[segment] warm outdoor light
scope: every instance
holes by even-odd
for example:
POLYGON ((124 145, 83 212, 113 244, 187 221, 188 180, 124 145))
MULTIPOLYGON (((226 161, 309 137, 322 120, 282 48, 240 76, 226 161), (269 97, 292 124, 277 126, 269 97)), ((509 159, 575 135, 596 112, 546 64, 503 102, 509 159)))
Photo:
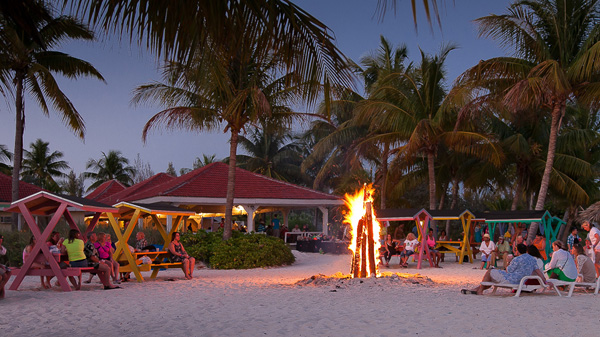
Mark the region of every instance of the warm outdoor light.
POLYGON ((366 277, 377 276, 377 262, 379 259, 379 252, 380 244, 379 240, 380 232, 380 225, 375 218, 372 207, 374 190, 371 185, 365 184, 362 189, 352 196, 345 194, 345 203, 349 210, 345 217, 344 222, 351 225, 352 229, 352 240, 349 247, 353 252, 352 268, 351 273, 352 277, 366 277))

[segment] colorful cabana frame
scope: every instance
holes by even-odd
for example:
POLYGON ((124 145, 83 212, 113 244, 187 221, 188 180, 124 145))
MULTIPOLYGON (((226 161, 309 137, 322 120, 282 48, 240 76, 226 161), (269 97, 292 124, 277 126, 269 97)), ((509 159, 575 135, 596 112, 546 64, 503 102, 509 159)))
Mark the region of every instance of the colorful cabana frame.
MULTIPOLYGON (((546 236, 546 246, 545 250, 548 257, 552 251, 551 243, 557 240, 558 233, 562 224, 566 224, 563 220, 557 217, 552 216, 549 211, 545 210, 536 211, 532 210, 524 210, 522 211, 493 211, 478 213, 478 218, 481 218, 488 226, 491 238, 495 236, 494 235, 497 225, 506 224, 513 227, 520 223, 528 225, 532 223, 536 222, 541 224, 540 228, 546 236)), ((535 233, 530 233, 531 235, 535 235, 535 233)))
POLYGON ((463 237, 461 241, 437 241, 438 245, 453 253, 455 253, 459 259, 459 264, 462 264, 464 260, 464 256, 468 257, 469 262, 473 263, 472 256, 472 249, 469 237, 470 230, 473 222, 478 220, 474 214, 468 210, 461 211, 459 210, 429 210, 428 212, 432 218, 431 220, 439 221, 450 220, 460 220, 463 230, 463 237))
POLYGON ((70 291, 71 289, 67 281, 67 269, 61 269, 57 261, 50 252, 46 242, 52 232, 60 219, 64 217, 70 228, 79 230, 68 208, 73 208, 87 212, 95 213, 85 232, 81 235, 83 240, 86 240, 86 233, 92 231, 98 222, 101 214, 111 214, 117 210, 104 204, 87 199, 70 196, 57 195, 42 191, 26 197, 14 202, 5 211, 18 213, 22 214, 33 235, 37 241, 31 252, 13 281, 9 289, 12 290, 17 290, 26 275, 31 275, 35 273, 31 266, 38 254, 43 254, 49 265, 50 273, 48 274, 56 277, 60 286, 63 291, 70 291), (42 232, 38 224, 35 220, 34 215, 48 216, 52 215, 48 224, 42 232))
MULTIPOLYGON (((118 219, 128 221, 122 230, 116 217, 111 213, 106 214, 110 224, 115 232, 118 240, 113 257, 116 261, 122 253, 129 265, 122 271, 129 272, 133 272, 138 282, 143 282, 144 280, 137 262, 137 255, 132 254, 129 249, 127 243, 139 219, 143 217, 151 217, 157 225, 157 228, 163 239, 163 246, 165 251, 171 241, 172 234, 178 231, 181 226, 184 222, 184 217, 190 216, 195 214, 195 212, 184 209, 164 203, 143 204, 139 203, 121 202, 112 206, 118 210, 118 219), (158 214, 175 216, 172 227, 168 233, 166 229, 158 218, 158 214)), ((156 278, 160 268, 152 268, 153 272, 150 278, 156 278)), ((150 256, 154 259, 160 255, 156 253, 148 253, 144 255, 150 256)))
POLYGON ((383 221, 414 221, 418 230, 418 239, 420 243, 420 247, 417 260, 417 269, 420 269, 424 254, 428 259, 430 266, 433 267, 433 263, 430 254, 429 249, 426 243, 426 235, 422 234, 427 232, 426 230, 432 217, 426 209, 385 209, 376 211, 377 220, 381 223, 383 221))

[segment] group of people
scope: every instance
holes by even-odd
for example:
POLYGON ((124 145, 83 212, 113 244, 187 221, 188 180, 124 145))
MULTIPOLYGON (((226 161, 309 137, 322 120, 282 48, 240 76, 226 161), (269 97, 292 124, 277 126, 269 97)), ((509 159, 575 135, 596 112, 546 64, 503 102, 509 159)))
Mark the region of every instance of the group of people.
MULTIPOLYGON (((590 245, 587 255, 581 239, 577 235, 577 229, 573 228, 566 244, 559 240, 552 242, 552 252, 549 258, 546 254, 545 237, 538 233, 530 246, 525 245, 525 238, 521 235, 517 236, 513 242, 513 255, 507 252, 508 246, 503 236, 499 240, 499 244, 495 245, 490 239, 489 234, 484 234, 480 250, 482 254, 481 268, 488 262, 488 269, 481 282, 504 283, 518 284, 524 276, 537 275, 546 283, 546 279, 555 279, 568 282, 576 282, 593 283, 600 274, 600 230, 585 221, 582 225, 583 229, 590 232, 588 236, 590 245), (501 256, 505 262, 502 269, 492 267, 496 256, 501 256)), ((482 294, 489 286, 481 285, 473 289, 463 289, 462 293, 482 294)))
MULTIPOLYGON (((89 279, 84 283, 90 283, 94 274, 98 276, 105 290, 121 288, 118 284, 125 279, 119 271, 120 264, 112 258, 115 251, 115 246, 112 242, 110 234, 89 232, 85 243, 81 236, 80 230, 71 229, 66 240, 56 231, 52 232, 46 243, 50 252, 62 268, 80 268, 93 267, 89 279)), ((182 263, 183 268, 186 279, 192 279, 195 266, 195 259, 188 254, 180 241, 180 233, 174 232, 168 248, 171 263, 182 263)), ((144 252, 156 250, 154 245, 148 245, 144 233, 140 231, 136 235, 135 248, 131 247, 132 252, 144 252)), ((11 276, 10 268, 0 263, 0 299, 4 298, 5 292, 4 288, 11 276)), ((44 255, 38 251, 30 268, 35 269, 49 268, 49 264, 44 255)), ((29 244, 23 249, 23 263, 30 257, 37 242, 36 237, 31 237, 29 244)), ((40 276, 40 282, 43 289, 51 288, 51 277, 40 276)), ((81 275, 79 278, 69 277, 69 281, 76 290, 81 289, 81 275)), ((4 237, 0 234, 0 256, 6 255, 7 250, 3 245, 4 237)))
MULTIPOLYGON (((396 240, 393 239, 391 234, 387 234, 381 249, 380 254, 381 264, 388 268, 392 256, 396 255, 400 255, 400 266, 404 268, 408 268, 408 263, 409 257, 413 255, 417 249, 421 244, 417 239, 414 233, 410 232, 404 241, 396 240)), ((441 268, 438 263, 442 260, 442 255, 439 250, 435 249, 436 243, 434 236, 433 229, 430 228, 426 238, 427 248, 430 254, 434 268, 441 268)))

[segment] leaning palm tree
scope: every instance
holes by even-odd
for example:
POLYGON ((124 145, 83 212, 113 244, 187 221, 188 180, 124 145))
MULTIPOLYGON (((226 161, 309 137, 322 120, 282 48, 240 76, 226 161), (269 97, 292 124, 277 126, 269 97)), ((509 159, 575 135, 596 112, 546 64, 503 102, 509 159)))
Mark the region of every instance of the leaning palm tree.
POLYGON ((276 59, 262 59, 258 57, 263 51, 256 49, 251 40, 241 39, 236 47, 239 53, 236 57, 229 57, 227 52, 223 53, 219 50, 197 50, 190 65, 177 62, 168 62, 164 68, 164 78, 166 83, 156 83, 137 87, 133 102, 138 103, 145 101, 155 101, 166 108, 151 118, 146 124, 143 131, 144 141, 150 130, 157 127, 164 126, 169 129, 183 129, 193 131, 212 130, 222 126, 225 132, 230 131, 230 149, 224 233, 222 237, 226 240, 231 237, 231 222, 235 184, 235 173, 239 136, 249 124, 256 126, 259 121, 267 118, 280 119, 284 125, 292 116, 291 111, 285 104, 296 100, 299 87, 290 87, 291 80, 296 74, 291 72, 279 77, 276 59))
MULTIPOLYGON (((543 109, 551 118, 551 124, 546 161, 535 207, 536 210, 542 210, 545 204, 555 158, 557 141, 567 105, 571 101, 576 100, 587 103, 596 103, 600 98, 600 88, 598 81, 600 70, 600 30, 598 26, 600 16, 598 0, 536 0, 532 1, 518 1, 507 8, 507 15, 491 15, 477 19, 481 36, 497 38, 502 45, 513 47, 514 57, 499 57, 485 60, 462 74, 459 83, 481 90, 484 98, 501 100, 515 113, 530 109, 543 109)), ((533 233, 537 230, 537 224, 532 224, 533 233)))
MULTIPOLYGON (((61 52, 50 50, 66 40, 93 40, 94 35, 87 27, 72 17, 50 15, 50 19, 45 20, 38 16, 33 16, 41 38, 45 45, 39 43, 11 20, 0 17, 0 34, 3 46, 0 50, 0 80, 5 87, 14 93, 15 101, 16 125, 12 183, 12 200, 17 200, 19 196, 19 187, 18 183, 20 174, 23 149, 23 136, 25 124, 25 116, 24 97, 26 92, 30 93, 39 106, 43 114, 47 116, 49 112, 49 103, 56 110, 63 121, 78 137, 83 138, 85 129, 83 119, 55 80, 54 75, 59 74, 71 79, 76 79, 82 76, 90 76, 103 80, 102 76, 90 63, 61 52)), ((16 229, 16 217, 13 217, 13 228, 16 229)), ((51 10, 46 8, 47 13, 53 14, 51 10)))
POLYGON ((99 160, 93 159, 89 159, 86 165, 86 169, 91 169, 91 172, 84 172, 83 177, 91 179, 95 181, 89 186, 88 191, 92 190, 107 181, 115 179, 126 186, 130 186, 133 182, 133 178, 135 175, 135 169, 129 165, 129 161, 127 158, 123 157, 120 151, 110 150, 108 153, 102 152, 102 156, 99 160))
POLYGON ((54 178, 60 178, 65 177, 64 170, 69 168, 68 162, 60 159, 65 155, 59 151, 51 151, 49 147, 49 142, 45 142, 38 138, 36 141, 30 144, 30 151, 25 150, 22 175, 24 180, 29 181, 42 188, 56 191, 58 185, 54 178))

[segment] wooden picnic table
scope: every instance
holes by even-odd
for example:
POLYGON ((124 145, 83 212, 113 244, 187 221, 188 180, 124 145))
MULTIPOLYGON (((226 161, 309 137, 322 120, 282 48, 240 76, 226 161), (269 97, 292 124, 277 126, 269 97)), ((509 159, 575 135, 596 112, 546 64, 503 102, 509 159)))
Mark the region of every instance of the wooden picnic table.
POLYGON ((9 288, 11 290, 17 290, 26 275, 55 276, 63 291, 72 291, 67 281, 67 276, 80 276, 82 271, 89 271, 89 268, 70 268, 62 269, 54 255, 50 253, 49 248, 46 242, 60 219, 64 218, 71 229, 80 231, 68 209, 74 208, 95 214, 85 232, 81 235, 83 242, 87 239, 85 234, 93 230, 97 223, 102 213, 110 214, 117 210, 109 206, 88 199, 69 196, 57 195, 42 191, 11 203, 13 204, 4 211, 21 213, 33 235, 37 240, 28 257, 21 268, 16 272, 16 276, 9 288), (30 268, 38 254, 43 254, 48 264, 48 269, 36 269, 30 268), (42 232, 33 215, 52 216, 46 227, 42 232))
POLYGON ((112 206, 118 209, 118 215, 121 220, 127 219, 127 222, 122 229, 115 216, 111 213, 106 214, 110 224, 115 232, 118 240, 113 258, 118 261, 126 261, 127 265, 120 268, 121 272, 133 272, 138 282, 145 281, 140 271, 148 271, 152 269, 151 279, 155 279, 160 269, 166 268, 183 268, 182 263, 176 263, 164 262, 163 259, 169 257, 168 247, 170 243, 173 233, 177 232, 183 224, 186 217, 196 213, 166 204, 145 204, 125 202, 121 202, 112 206), (155 223, 157 228, 163 239, 163 251, 155 252, 140 252, 132 254, 127 243, 132 234, 136 224, 139 219, 147 216, 151 217, 155 223), (172 215, 176 217, 168 234, 165 227, 158 217, 158 214, 172 215), (139 260, 142 256, 147 256, 153 261, 152 264, 141 264, 139 260))

